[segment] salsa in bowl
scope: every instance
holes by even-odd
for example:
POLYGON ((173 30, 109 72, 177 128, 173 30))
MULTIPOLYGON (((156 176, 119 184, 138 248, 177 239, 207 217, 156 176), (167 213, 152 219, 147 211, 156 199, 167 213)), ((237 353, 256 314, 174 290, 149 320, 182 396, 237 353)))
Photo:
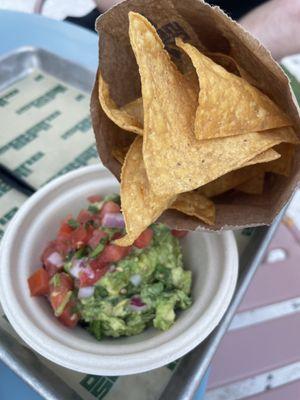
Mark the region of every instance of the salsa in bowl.
POLYGON ((168 329, 174 324, 177 310, 186 310, 191 304, 191 271, 184 270, 181 250, 178 238, 187 235, 186 231, 171 230, 163 224, 154 224, 143 232, 135 241, 132 246, 122 247, 115 244, 114 240, 124 235, 124 220, 121 212, 119 195, 114 194, 106 196, 93 195, 88 198, 88 207, 81 209, 76 218, 71 214, 67 215, 60 225, 55 239, 48 243, 41 256, 42 265, 28 279, 31 296, 43 296, 48 299, 54 314, 63 325, 70 328, 80 325, 87 330, 98 340, 108 337, 130 336, 138 334, 151 326, 164 331, 168 329))
MULTIPOLYGON (((43 264, 40 254, 47 248, 49 243, 57 238, 61 223, 70 213, 75 220, 81 210, 89 207, 86 199, 98 192, 103 199, 107 196, 118 192, 119 183, 109 172, 95 165, 82 168, 58 178, 44 186, 26 201, 16 214, 7 229, 1 243, 0 260, 0 298, 3 309, 13 328, 28 346, 49 360, 67 368, 85 373, 100 375, 126 375, 144 372, 167 364, 181 357, 203 341, 217 325, 227 309, 235 288, 238 270, 238 255, 233 232, 217 234, 200 231, 190 232, 184 237, 179 239, 182 256, 183 270, 192 276, 191 294, 192 304, 184 310, 178 308, 179 302, 175 307, 176 321, 166 331, 153 327, 155 316, 141 333, 129 336, 123 335, 116 337, 102 335, 101 340, 97 340, 89 331, 82 326, 86 323, 79 319, 75 327, 71 329, 63 324, 54 314, 49 294, 41 296, 31 296, 28 280, 43 264)), ((150 245, 143 249, 133 246, 132 252, 141 253, 150 251, 155 243, 155 225, 150 245)), ((72 291, 76 301, 78 297, 80 278, 72 278, 72 291)), ((50 257, 58 249, 52 249, 48 255, 54 264, 65 263, 66 259, 58 260, 57 255, 50 257)), ((178 243, 175 237, 167 230, 167 241, 178 243)), ((65 271, 62 266, 52 272, 69 274, 67 264, 65 271)), ((125 262, 131 253, 118 262, 108 264, 115 264, 125 262)), ((128 303, 127 296, 131 299, 134 295, 121 294, 128 303)), ((105 279, 106 274, 114 274, 107 271, 100 279, 105 279)), ((162 295, 168 291, 165 283, 162 295)), ((87 303, 90 297, 82 297, 87 303)), ((166 283, 167 278, 159 277, 166 283)), ((113 240, 105 245, 113 244, 113 240)), ((125 316, 121 320, 126 321, 125 316)))

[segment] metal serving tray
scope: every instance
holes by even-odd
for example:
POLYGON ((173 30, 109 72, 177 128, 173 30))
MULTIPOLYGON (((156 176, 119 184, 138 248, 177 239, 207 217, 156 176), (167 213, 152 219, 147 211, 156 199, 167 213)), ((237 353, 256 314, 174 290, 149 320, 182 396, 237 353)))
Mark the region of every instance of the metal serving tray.
POLYGON ((85 92, 90 93, 93 87, 94 73, 84 68, 79 65, 56 55, 45 50, 28 46, 19 48, 7 55, 2 56, 0 59, 0 91, 11 85, 20 79, 24 78, 37 69, 53 76, 67 83, 68 84, 85 92))
POLYGON ((229 326, 231 321, 235 314, 258 267, 262 261, 263 257, 282 218, 285 210, 283 210, 271 226, 265 226, 256 228, 247 246, 240 256, 239 272, 239 276, 234 296, 229 307, 220 323, 204 342, 202 343, 182 359, 176 371, 173 375, 162 395, 159 400, 168 400, 172 399, 181 400, 192 400, 206 372, 219 345, 229 326))
MULTIPOLYGON (((283 211, 271 227, 260 227, 256 229, 240 258, 240 274, 235 294, 230 306, 219 325, 205 341, 182 359, 161 397, 160 400, 191 400, 201 381, 223 336, 226 332, 231 320, 237 309, 273 235, 283 215, 283 211)), ((78 65, 41 49, 28 47, 19 49, 0 59, 0 90, 4 89, 17 81, 25 77, 34 70, 39 69, 81 90, 89 93, 92 89, 94 74, 78 65)), ((81 397, 53 372, 45 366, 35 354, 1 329, 0 334, 0 358, 5 363, 39 393, 47 399, 59 400, 80 399, 81 397)), ((10 182, 17 190, 21 190, 28 195, 30 189, 26 183, 16 179, 15 186, 11 175, 10 182)))

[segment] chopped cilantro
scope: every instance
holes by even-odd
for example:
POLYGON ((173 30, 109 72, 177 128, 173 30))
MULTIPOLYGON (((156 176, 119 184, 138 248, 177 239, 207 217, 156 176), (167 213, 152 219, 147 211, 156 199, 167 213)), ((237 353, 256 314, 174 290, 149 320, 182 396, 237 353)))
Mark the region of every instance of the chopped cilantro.
POLYGON ((93 214, 97 214, 99 212, 99 208, 94 204, 90 204, 88 208, 88 211, 93 214))
POLYGON ((108 300, 112 305, 112 306, 116 306, 119 302, 120 298, 118 297, 113 297, 108 300))
POLYGON ((104 287, 100 286, 96 286, 95 293, 94 292, 95 298, 100 297, 100 298, 104 298, 108 296, 108 292, 104 287))
POLYGON ((70 261, 68 261, 64 263, 63 268, 65 272, 69 273, 70 270, 72 266, 72 262, 70 261))
POLYGON ((107 238, 105 237, 101 239, 99 243, 96 247, 90 254, 89 256, 92 258, 96 258, 104 249, 105 245, 107 241, 107 238))
POLYGON ((74 251, 72 251, 68 252, 68 253, 65 260, 67 262, 71 261, 71 259, 72 259, 74 255, 74 251))
POLYGON ((69 219, 67 222, 69 226, 73 229, 75 229, 79 227, 80 225, 80 223, 74 219, 72 218, 73 219, 69 219))
POLYGON ((111 240, 115 233, 120 232, 120 229, 119 228, 115 228, 101 227, 101 229, 102 231, 107 233, 108 235, 108 240, 111 240))
POLYGON ((103 326, 103 322, 100 320, 94 320, 96 321, 92 321, 89 326, 88 331, 93 334, 96 338, 97 340, 101 340, 104 335, 103 326))
POLYGON ((86 222, 84 226, 86 230, 87 229, 90 227, 90 226, 96 228, 98 227, 98 225, 95 221, 91 220, 90 220, 86 222))
POLYGON ((120 195, 118 194, 108 194, 110 195, 106 195, 103 200, 103 203, 105 203, 109 201, 112 201, 120 205, 120 195))
POLYGON ((60 275, 61 274, 57 273, 51 278, 50 283, 51 285, 52 283, 54 287, 55 287, 59 286, 61 281, 60 276, 60 275))
POLYGON ((74 255, 76 259, 79 259, 87 255, 87 250, 88 250, 86 246, 85 246, 83 247, 82 247, 78 250, 76 251, 74 255))

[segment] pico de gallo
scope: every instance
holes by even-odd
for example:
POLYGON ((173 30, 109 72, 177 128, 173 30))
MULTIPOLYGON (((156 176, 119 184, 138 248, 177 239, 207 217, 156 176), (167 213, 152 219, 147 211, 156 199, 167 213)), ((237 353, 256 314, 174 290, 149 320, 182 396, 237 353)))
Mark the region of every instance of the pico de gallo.
POLYGON ((169 329, 175 321, 177 310, 183 310, 191 306, 191 272, 184 269, 179 241, 188 232, 172 230, 161 224, 154 224, 142 233, 132 246, 121 247, 114 244, 114 240, 124 235, 124 221, 120 208, 120 198, 116 194, 103 197, 96 195, 88 198, 89 206, 80 211, 75 219, 70 213, 61 223, 56 238, 47 245, 41 256, 42 265, 27 279, 31 296, 44 296, 48 299, 54 314, 63 325, 73 329, 79 323, 99 340, 105 337, 129 336, 138 334, 151 325, 163 331, 169 329))

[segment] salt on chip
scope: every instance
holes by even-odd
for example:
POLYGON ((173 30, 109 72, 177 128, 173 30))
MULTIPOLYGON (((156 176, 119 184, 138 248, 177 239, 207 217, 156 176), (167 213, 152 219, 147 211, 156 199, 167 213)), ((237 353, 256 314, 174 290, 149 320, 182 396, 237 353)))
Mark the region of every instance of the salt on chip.
POLYGON ((158 196, 151 190, 144 165, 142 154, 142 137, 137 137, 131 145, 122 168, 121 177, 121 205, 126 227, 126 235, 114 242, 120 246, 130 246, 138 236, 161 215, 163 211, 167 209, 175 200, 175 196, 158 196))
POLYGON ((264 181, 265 173, 266 172, 262 171, 260 173, 236 187, 237 190, 248 194, 262 194, 264 189, 264 181))
POLYGON ((202 141, 197 140, 194 135, 194 119, 198 103, 198 94, 197 90, 193 93, 187 80, 178 70, 171 60, 154 28, 147 19, 137 13, 129 12, 130 23, 129 28, 130 41, 138 64, 141 77, 144 114, 143 156, 149 182, 154 192, 159 195, 172 195, 193 190, 215 179, 224 174, 240 167, 257 155, 281 142, 297 142, 297 138, 292 128, 285 128, 270 130, 262 134, 255 132, 228 137, 202 141))
POLYGON ((181 212, 187 215, 195 217, 209 225, 213 225, 215 221, 215 206, 213 202, 200 193, 196 191, 193 191, 185 193, 181 193, 170 207, 170 208, 181 212))
MULTIPOLYGON (((125 130, 141 135, 143 134, 143 126, 135 116, 127 112, 126 108, 119 108, 110 96, 108 84, 104 80, 100 72, 99 74, 99 98, 100 104, 103 110, 106 114, 116 125, 125 130)), ((130 111, 132 112, 133 108, 131 107, 130 111)))
POLYGON ((249 132, 260 131, 292 125, 291 121, 286 114, 282 112, 276 104, 258 89, 250 84, 244 79, 229 72, 199 51, 194 46, 183 42, 179 37, 175 42, 185 53, 189 55, 198 75, 199 83, 201 89, 199 92, 198 106, 195 121, 195 136, 199 139, 206 139, 231 136, 249 132))

